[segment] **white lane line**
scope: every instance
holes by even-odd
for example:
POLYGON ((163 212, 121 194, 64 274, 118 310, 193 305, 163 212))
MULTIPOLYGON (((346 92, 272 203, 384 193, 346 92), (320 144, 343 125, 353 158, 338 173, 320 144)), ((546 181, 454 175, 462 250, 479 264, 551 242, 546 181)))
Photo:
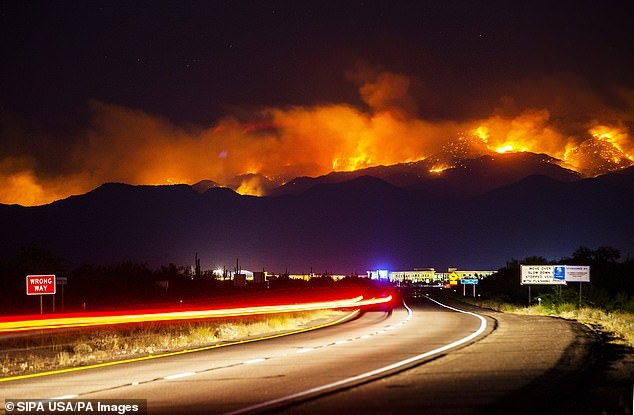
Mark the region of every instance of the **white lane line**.
MULTIPOLYGON (((202 370, 198 372, 188 372, 166 376, 143 381, 134 380, 129 383, 117 386, 117 387, 132 386, 136 386, 161 380, 173 380, 190 376, 209 371, 210 370, 202 370)), ((75 394, 61 395, 63 396, 53 397, 45 400, 55 400, 74 399, 79 397, 81 395, 75 394)), ((236 364, 236 365, 243 364, 248 364, 255 363, 267 360, 266 358, 260 358, 256 359, 251 359, 251 360, 236 364)), ((100 390, 91 391, 82 393, 82 395, 99 392, 100 390)), ((218 367, 210 369, 211 370, 221 369, 224 367, 218 367)), ((283 353, 280 357, 284 357, 288 355, 287 353, 283 353)), ((310 349, 304 351, 311 351, 315 349, 310 349)), ((228 343, 225 345, 230 345, 233 343, 228 343)), ((199 350, 208 349, 206 348, 202 348, 199 350)), ((155 357, 161 357, 160 355, 155 357)))
POLYGON ((176 374, 163 377, 164 380, 172 380, 186 377, 191 376, 197 374, 194 372, 183 372, 185 373, 176 374))
MULTIPOLYGON (((166 380, 173 380, 196 375, 198 372, 185 372, 178 374, 170 375, 149 381, 150 382, 161 379, 166 380)), ((370 335, 365 335, 354 339, 339 340, 331 344, 334 345, 338 345, 356 341, 357 340, 370 337, 370 335)), ((59 397, 49 398, 49 400, 53 400, 74 399, 79 397, 81 395, 73 394, 65 395, 59 397)), ((240 363, 246 365, 262 362, 268 360, 265 358, 254 358, 240 363)), ((297 350, 297 353, 305 353, 315 351, 316 349, 325 347, 327 346, 319 346, 317 347, 310 347, 297 350)), ((403 304, 408 312, 408 317, 399 323, 401 325, 409 321, 412 315, 411 309, 404 303, 403 304)), ((129 383, 130 386, 137 386, 143 383, 148 383, 148 381, 141 381, 136 380, 129 383)), ((397 328, 393 326, 388 326, 384 329, 388 330, 397 328)), ((278 357, 284 357, 289 354, 285 353, 278 357)), ((379 333, 383 331, 382 329, 379 333)))
MULTIPOLYGON (((430 298, 428 299, 446 308, 465 314, 471 315, 481 320, 480 327, 476 331, 465 337, 446 345, 404 360, 361 374, 307 390, 240 409, 222 414, 225 415, 237 415, 259 410, 283 403, 286 403, 312 395, 327 391, 332 390, 362 381, 408 365, 446 351, 468 342, 475 338, 484 332, 487 326, 486 319, 478 314, 462 310, 448 306, 430 298)), ((404 303, 411 317, 412 310, 404 303)))
POLYGON ((324 349, 333 346, 354 342, 371 338, 373 336, 380 334, 384 334, 387 330, 391 330, 396 329, 405 324, 411 319, 412 313, 411 309, 405 304, 403 304, 407 310, 408 314, 406 319, 398 323, 395 323, 399 326, 391 325, 387 326, 380 330, 376 332, 362 335, 356 337, 343 340, 339 340, 334 342, 322 345, 311 347, 304 347, 297 350, 296 349, 296 353, 305 353, 320 349, 324 349))
POLYGON ((78 397, 80 395, 72 394, 68 394, 70 395, 65 395, 57 397, 50 398, 47 400, 58 400, 73 399, 78 397))

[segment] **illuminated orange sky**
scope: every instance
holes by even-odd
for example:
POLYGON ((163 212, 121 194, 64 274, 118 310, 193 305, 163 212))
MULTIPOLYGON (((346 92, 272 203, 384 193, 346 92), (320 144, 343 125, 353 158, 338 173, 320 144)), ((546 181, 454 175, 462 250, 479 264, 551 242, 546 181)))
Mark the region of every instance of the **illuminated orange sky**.
MULTIPOLYGON (((519 6, 513 2, 323 2, 169 2, 100 4, 80 2, 28 2, 8 0, 3 5, 3 41, 0 86, 0 204, 39 205, 86 192, 108 181, 135 184, 193 183, 208 179, 250 195, 297 177, 419 160, 457 146, 472 157, 489 153, 526 151, 544 153, 563 161, 561 165, 591 176, 631 165, 633 157, 634 83, 631 53, 631 2, 556 2, 540 0, 519 6)), ((440 159, 436 171, 452 166, 440 159)))
POLYGON ((65 161, 74 168, 60 174, 46 176, 38 171, 37 161, 27 154, 22 157, 5 157, 0 160, 0 202, 33 205, 45 204, 71 195, 84 193, 106 182, 123 182, 133 184, 192 184, 207 178, 223 185, 233 185, 242 194, 263 195, 262 184, 257 176, 249 176, 236 183, 236 176, 251 174, 261 175, 280 184, 297 176, 318 176, 334 171, 347 171, 366 167, 416 161, 434 155, 460 137, 469 139, 471 157, 493 152, 516 152, 525 151, 548 154, 565 162, 567 167, 591 175, 629 166, 634 158, 634 143, 630 132, 615 114, 605 119, 590 119, 583 125, 574 126, 582 133, 571 135, 564 121, 554 119, 552 111, 547 108, 528 108, 516 111, 495 107, 489 117, 464 121, 430 121, 409 114, 409 77, 383 71, 359 87, 359 92, 369 110, 338 103, 282 108, 264 108, 250 115, 254 122, 242 122, 230 115, 208 127, 180 126, 165 119, 142 111, 96 101, 90 102, 91 124, 84 130, 65 161))

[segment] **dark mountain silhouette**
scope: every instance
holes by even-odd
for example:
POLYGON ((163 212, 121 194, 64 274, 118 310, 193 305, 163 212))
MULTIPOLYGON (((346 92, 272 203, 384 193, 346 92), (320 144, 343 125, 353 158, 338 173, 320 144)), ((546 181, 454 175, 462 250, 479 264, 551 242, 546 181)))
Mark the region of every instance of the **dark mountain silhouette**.
POLYGON ((610 173, 597 177, 597 180, 601 181, 601 182, 615 186, 620 187, 634 191, 634 166, 615 172, 610 173))
POLYGON ((192 188, 200 193, 203 193, 212 188, 220 187, 224 187, 224 186, 211 180, 202 180, 192 185, 192 188))
POLYGON ((474 159, 460 158, 453 158, 444 163, 433 157, 417 162, 367 168, 351 172, 335 172, 315 178, 305 177, 297 178, 270 192, 274 196, 286 194, 299 194, 318 184, 344 182, 365 175, 379 178, 398 187, 419 189, 427 191, 433 195, 443 197, 447 196, 460 197, 482 194, 502 186, 514 183, 529 175, 544 175, 560 181, 567 182, 579 180, 581 176, 576 172, 560 166, 560 161, 544 154, 537 154, 525 152, 482 156, 474 159), (440 172, 430 171, 441 165, 446 165, 447 169, 440 172))
POLYGON ((260 197, 242 196, 229 189, 211 186, 206 191, 185 185, 165 186, 134 186, 122 184, 106 184, 88 193, 38 207, 0 205, 0 260, 12 256, 22 247, 37 243, 65 259, 69 268, 83 263, 106 264, 129 260, 154 266, 172 263, 179 265, 193 264, 195 252, 201 257, 204 269, 223 265, 232 268, 237 257, 245 269, 264 269, 274 272, 314 272, 360 273, 381 267, 396 269, 433 266, 440 269, 450 266, 465 268, 496 269, 510 259, 537 255, 552 259, 565 257, 581 245, 592 247, 608 245, 621 250, 624 257, 634 252, 634 176, 632 168, 591 179, 582 179, 548 162, 540 167, 541 175, 535 175, 533 167, 522 170, 527 158, 481 158, 451 172, 443 179, 403 180, 410 165, 379 168, 343 175, 331 175, 316 179, 297 179, 306 190, 281 192, 275 196, 260 197), (445 184, 452 191, 441 194, 445 184), (471 192, 467 191, 471 186, 480 186, 471 192))

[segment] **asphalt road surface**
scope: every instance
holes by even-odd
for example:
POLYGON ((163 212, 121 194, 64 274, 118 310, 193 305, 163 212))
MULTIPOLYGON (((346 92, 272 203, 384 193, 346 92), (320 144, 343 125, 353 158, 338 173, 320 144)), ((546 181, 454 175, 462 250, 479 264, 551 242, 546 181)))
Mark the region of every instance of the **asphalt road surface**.
POLYGON ((344 324, 301 334, 205 351, 36 378, 0 383, 0 403, 9 398, 148 399, 148 414, 296 413, 300 414, 347 413, 405 414, 534 413, 534 409, 563 411, 575 396, 575 386, 570 383, 580 369, 588 365, 595 339, 590 333, 565 320, 486 313, 453 303, 467 313, 444 307, 428 298, 407 301, 408 306, 397 307, 392 312, 372 311, 344 324), (544 398, 553 405, 543 407, 544 398))

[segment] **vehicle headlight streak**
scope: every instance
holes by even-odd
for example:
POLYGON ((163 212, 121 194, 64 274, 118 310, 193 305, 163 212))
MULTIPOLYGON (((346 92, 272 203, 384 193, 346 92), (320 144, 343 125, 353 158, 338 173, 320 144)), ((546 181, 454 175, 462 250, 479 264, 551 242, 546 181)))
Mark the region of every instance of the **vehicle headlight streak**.
POLYGON ((0 333, 21 332, 36 330, 49 330, 82 327, 154 322, 186 320, 196 320, 218 318, 239 317, 297 312, 330 309, 358 308, 366 306, 388 303, 392 300, 392 295, 386 297, 365 299, 361 296, 345 299, 320 302, 293 304, 244 307, 219 309, 204 309, 180 311, 150 312, 144 312, 136 310, 132 314, 102 315, 88 314, 68 316, 61 315, 51 318, 20 320, 15 320, 16 316, 0 319, 0 333))

